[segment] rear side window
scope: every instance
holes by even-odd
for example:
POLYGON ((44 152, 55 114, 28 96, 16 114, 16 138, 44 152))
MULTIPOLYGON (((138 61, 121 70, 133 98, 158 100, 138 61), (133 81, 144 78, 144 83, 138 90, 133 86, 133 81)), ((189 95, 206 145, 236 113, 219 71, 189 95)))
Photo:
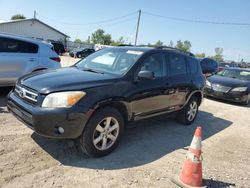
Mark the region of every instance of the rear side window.
POLYGON ((0 37, 0 52, 18 53, 37 53, 38 51, 38 45, 31 43, 23 41, 12 39, 0 37))
POLYGON ((187 60, 188 60, 188 64, 190 69, 191 74, 194 74, 198 72, 198 68, 199 64, 198 65, 198 60, 197 60, 193 58, 188 57, 187 60))
POLYGON ((185 57, 181 55, 173 53, 170 53, 168 59, 169 57, 170 73, 171 76, 176 75, 187 74, 187 69, 186 64, 185 57))

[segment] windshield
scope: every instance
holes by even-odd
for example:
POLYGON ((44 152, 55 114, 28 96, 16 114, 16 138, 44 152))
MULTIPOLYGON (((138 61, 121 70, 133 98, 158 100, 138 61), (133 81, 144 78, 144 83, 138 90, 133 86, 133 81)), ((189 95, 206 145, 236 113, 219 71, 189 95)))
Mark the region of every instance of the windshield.
POLYGON ((106 48, 98 51, 90 55, 76 64, 75 66, 79 68, 88 70, 90 69, 106 73, 110 73, 114 74, 121 75, 127 72, 135 63, 143 53, 142 51, 129 50, 122 48, 117 47, 119 48, 106 48))
POLYGON ((233 78, 241 80, 245 80, 250 81, 250 71, 242 70, 232 70, 226 69, 222 71, 217 73, 217 75, 226 77, 233 78))

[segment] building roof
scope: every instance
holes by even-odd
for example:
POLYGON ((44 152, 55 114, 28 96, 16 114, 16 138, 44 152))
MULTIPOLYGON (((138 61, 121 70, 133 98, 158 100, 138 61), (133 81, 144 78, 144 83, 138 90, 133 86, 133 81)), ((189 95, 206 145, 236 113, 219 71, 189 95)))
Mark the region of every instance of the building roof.
POLYGON ((66 37, 71 38, 69 36, 56 29, 41 21, 35 18, 31 18, 29 19, 24 19, 14 20, 1 22, 0 25, 5 24, 13 23, 18 22, 31 21, 35 21, 40 23, 53 30, 65 36, 66 37))

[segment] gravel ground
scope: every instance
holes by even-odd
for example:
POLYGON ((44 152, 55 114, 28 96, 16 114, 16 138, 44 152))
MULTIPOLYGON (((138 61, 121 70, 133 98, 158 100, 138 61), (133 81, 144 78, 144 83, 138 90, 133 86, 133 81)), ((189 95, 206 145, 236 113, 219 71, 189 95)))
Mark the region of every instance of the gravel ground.
MULTIPOLYGON (((8 88, 0 88, 0 187, 46 187, 156 187, 178 187, 170 181, 170 178, 177 176, 184 161, 187 148, 191 142, 195 128, 199 125, 203 127, 203 177, 209 187, 250 187, 250 144, 250 106, 239 106, 235 104, 205 99, 202 105, 197 119, 193 125, 185 127, 177 123, 171 118, 164 116, 134 123, 127 128, 121 143, 119 147, 111 154, 102 158, 89 158, 79 155, 74 146, 74 142, 70 140, 56 140, 48 139, 38 136, 8 113, 6 109, 6 96, 9 90, 8 88)), ((75 59, 63 56, 62 61, 68 65, 77 60, 75 59)))
POLYGON ((63 55, 65 56, 60 56, 61 60, 61 63, 63 67, 71 66, 72 65, 81 59, 79 58, 73 58, 67 55, 63 55))

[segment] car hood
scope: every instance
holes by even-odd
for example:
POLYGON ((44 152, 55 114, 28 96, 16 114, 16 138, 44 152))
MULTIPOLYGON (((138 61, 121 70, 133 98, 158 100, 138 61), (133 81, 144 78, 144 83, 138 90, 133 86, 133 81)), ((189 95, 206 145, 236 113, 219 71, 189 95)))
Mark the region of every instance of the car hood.
POLYGON ((248 85, 250 82, 250 81, 242 80, 226 77, 216 75, 209 77, 207 80, 213 84, 218 84, 229 87, 237 87, 248 86, 248 85))
POLYGON ((23 85, 44 94, 57 91, 82 90, 87 88, 105 85, 110 84, 113 80, 117 78, 117 77, 111 74, 103 74, 86 71, 84 71, 75 67, 67 67, 69 68, 64 68, 52 70, 40 71, 29 74, 19 79, 18 82, 23 85))

